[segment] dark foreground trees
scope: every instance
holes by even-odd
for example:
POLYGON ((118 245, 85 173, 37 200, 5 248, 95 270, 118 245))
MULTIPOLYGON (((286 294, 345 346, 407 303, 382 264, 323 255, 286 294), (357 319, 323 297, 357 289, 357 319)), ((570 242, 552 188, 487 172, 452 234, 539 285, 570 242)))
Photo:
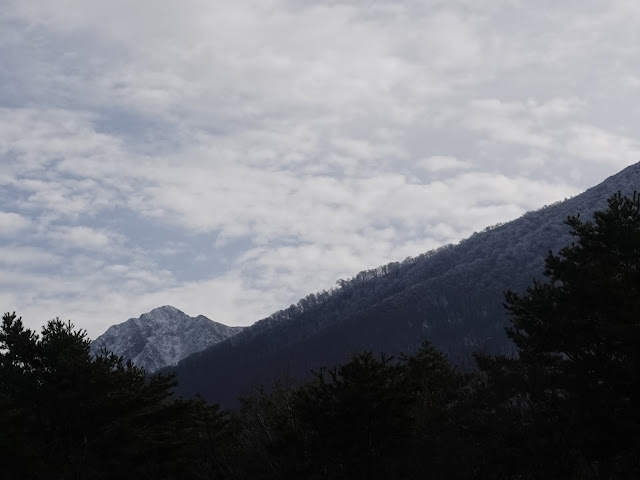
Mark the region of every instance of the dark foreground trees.
POLYGON ((485 402, 498 412, 491 421, 501 426, 503 439, 517 431, 520 437, 511 441, 513 471, 527 471, 532 477, 601 479, 640 478, 640 196, 625 197, 618 193, 610 198, 606 211, 596 212, 592 221, 584 221, 577 216, 566 219, 577 241, 555 255, 551 254, 546 258, 545 283, 535 282, 523 296, 507 291, 505 305, 511 316, 512 325, 507 332, 517 346, 519 354, 517 359, 479 357, 480 365, 487 376, 491 401, 485 402))
POLYGON ((146 376, 144 371, 107 352, 94 358, 89 355, 89 342, 83 331, 74 330, 73 325, 56 319, 47 323, 40 336, 25 327, 16 314, 5 314, 0 329, 0 469, 2 478, 48 479, 53 478, 95 479, 108 478, 217 478, 210 476, 197 477, 198 472, 214 473, 224 468, 224 459, 211 457, 218 438, 224 434, 223 420, 217 410, 201 401, 171 398, 172 377, 167 375, 146 376))
POLYGON ((251 459, 241 474, 243 478, 384 479, 422 478, 423 472, 430 472, 431 478, 445 478, 440 474, 446 471, 446 478, 451 478, 452 471, 459 469, 448 462, 452 455, 458 456, 451 440, 452 418, 466 377, 451 367, 444 356, 427 343, 414 355, 395 359, 366 352, 353 356, 349 361, 336 367, 317 370, 312 381, 296 388, 278 384, 270 394, 262 390, 242 399, 242 407, 237 413, 242 430, 247 459, 251 459))

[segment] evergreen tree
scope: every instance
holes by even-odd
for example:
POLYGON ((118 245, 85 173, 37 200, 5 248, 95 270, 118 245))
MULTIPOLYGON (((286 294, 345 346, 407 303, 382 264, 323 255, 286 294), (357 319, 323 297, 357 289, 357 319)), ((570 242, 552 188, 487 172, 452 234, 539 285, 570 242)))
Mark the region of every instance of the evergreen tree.
MULTIPOLYGON (((301 394, 301 412, 302 422, 308 435, 307 441, 312 464, 316 466, 317 478, 387 478, 393 471, 394 461, 407 445, 411 430, 411 393, 405 388, 400 365, 386 357, 377 358, 368 351, 355 356, 348 362, 335 368, 316 371, 314 380, 305 385, 301 394)), ((396 472, 396 476, 400 479, 400 472, 396 472)))
POLYGON ((73 324, 56 319, 47 323, 40 336, 25 327, 15 314, 4 314, 0 333, 0 450, 3 478, 43 479, 48 478, 98 479, 103 478, 197 478, 198 469, 220 473, 224 470, 220 457, 211 453, 224 429, 225 421, 215 406, 208 406, 201 400, 172 399, 173 376, 160 374, 149 376, 141 369, 106 351, 92 359, 89 350, 90 343, 83 330, 75 330, 73 324))
POLYGON ((241 406, 234 416, 238 444, 241 449, 241 463, 238 470, 239 478, 266 479, 309 478, 309 469, 305 439, 305 433, 302 429, 298 408, 299 389, 284 381, 276 381, 269 391, 261 386, 251 394, 240 398, 241 406))
POLYGON ((577 476, 581 478, 631 478, 640 476, 639 456, 640 442, 640 295, 640 196, 636 193, 630 198, 617 193, 608 200, 608 209, 595 213, 592 221, 584 221, 577 215, 566 220, 577 240, 554 255, 550 253, 546 260, 546 283, 535 281, 523 296, 507 291, 505 303, 513 322, 507 333, 519 349, 519 358, 506 369, 519 375, 510 385, 518 405, 528 409, 540 432, 547 431, 546 448, 540 449, 541 441, 536 444, 538 459, 544 449, 545 461, 559 477, 577 476))

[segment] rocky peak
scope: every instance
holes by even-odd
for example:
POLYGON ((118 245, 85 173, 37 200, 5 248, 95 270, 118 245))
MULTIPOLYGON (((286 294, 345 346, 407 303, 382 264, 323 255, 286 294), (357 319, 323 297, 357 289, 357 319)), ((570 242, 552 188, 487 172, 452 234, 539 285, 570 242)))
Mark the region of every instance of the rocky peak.
POLYGON ((136 318, 132 318, 123 323, 111 326, 105 333, 94 340, 91 345, 91 350, 94 355, 101 349, 105 348, 143 368, 150 372, 158 370, 167 366, 175 365, 184 358, 194 353, 201 351, 238 333, 243 327, 230 327, 213 321, 202 315, 191 317, 173 306, 166 305, 155 309, 136 318))

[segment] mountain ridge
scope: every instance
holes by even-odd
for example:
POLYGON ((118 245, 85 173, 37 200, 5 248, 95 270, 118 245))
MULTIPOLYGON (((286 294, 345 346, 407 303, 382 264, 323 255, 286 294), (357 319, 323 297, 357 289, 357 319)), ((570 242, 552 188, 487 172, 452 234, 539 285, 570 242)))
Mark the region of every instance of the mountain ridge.
POLYGON ((568 215, 589 215, 606 207, 606 199, 618 190, 630 195, 640 184, 640 163, 630 166, 579 195, 525 214, 510 222, 476 233, 455 245, 448 245, 422 255, 361 272, 349 280, 338 281, 339 288, 309 295, 290 307, 257 322, 240 334, 181 361, 176 368, 179 383, 178 392, 188 396, 200 392, 209 400, 232 406, 238 394, 249 393, 252 385, 267 384, 286 375, 303 379, 310 369, 343 361, 352 353, 364 350, 393 354, 415 351, 424 340, 430 340, 454 361, 465 363, 472 351, 507 353, 513 349, 504 332, 508 319, 502 306, 504 289, 523 291, 535 277, 542 278, 544 259, 550 250, 557 251, 571 242, 572 238, 564 221, 568 215), (223 370, 215 367, 222 364, 233 366, 223 370))

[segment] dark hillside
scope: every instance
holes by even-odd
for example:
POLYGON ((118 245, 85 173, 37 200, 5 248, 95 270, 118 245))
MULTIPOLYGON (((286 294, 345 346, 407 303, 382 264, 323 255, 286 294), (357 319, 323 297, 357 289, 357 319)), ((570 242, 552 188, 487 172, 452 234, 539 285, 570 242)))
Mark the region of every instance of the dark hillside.
POLYGON ((415 351, 427 338, 455 362, 465 363, 473 350, 491 353, 512 351, 512 346, 504 333, 507 320, 502 304, 504 289, 523 291, 534 277, 541 278, 545 257, 550 250, 556 251, 572 241, 564 221, 567 216, 579 213, 585 216, 605 207, 607 198, 614 192, 632 193, 640 184, 640 164, 635 164, 576 197, 530 212, 511 222, 488 228, 455 245, 446 246, 419 256, 361 272, 350 280, 341 280, 333 291, 311 294, 290 307, 256 323, 231 339, 181 361, 177 368, 180 394, 192 395, 200 391, 208 400, 231 406, 240 394, 248 393, 253 385, 271 383, 273 379, 288 376, 301 379, 312 368, 345 361, 351 353, 366 350, 391 353, 415 351))

